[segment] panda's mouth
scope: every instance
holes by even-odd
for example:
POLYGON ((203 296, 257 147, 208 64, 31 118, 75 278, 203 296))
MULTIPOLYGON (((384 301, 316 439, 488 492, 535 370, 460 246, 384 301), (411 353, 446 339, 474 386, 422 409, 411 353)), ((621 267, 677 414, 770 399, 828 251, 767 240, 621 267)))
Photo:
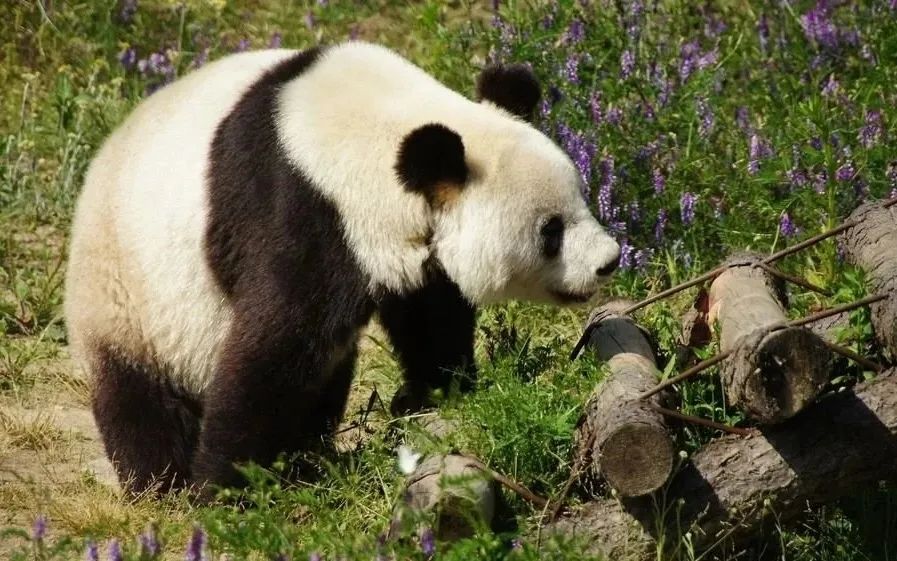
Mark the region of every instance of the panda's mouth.
POLYGON ((565 304, 580 303, 587 303, 595 295, 595 291, 579 293, 557 290, 554 289, 549 291, 556 299, 565 304))

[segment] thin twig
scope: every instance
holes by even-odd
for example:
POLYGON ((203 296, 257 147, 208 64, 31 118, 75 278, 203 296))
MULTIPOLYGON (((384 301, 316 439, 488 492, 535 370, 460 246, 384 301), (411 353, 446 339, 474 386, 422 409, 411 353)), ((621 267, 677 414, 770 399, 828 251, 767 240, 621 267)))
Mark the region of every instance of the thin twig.
POLYGON ((479 469, 510 490, 514 492, 523 498, 539 507, 544 507, 548 504, 548 500, 534 493, 522 485, 502 474, 490 468, 481 462, 472 458, 468 458, 469 461, 468 466, 479 469))
POLYGON ((848 358, 870 370, 877 372, 882 372, 884 367, 873 361, 868 359, 848 348, 834 343, 823 338, 821 338, 824 345, 834 352, 848 358))
POLYGON ((549 522, 554 522, 557 518, 564 506, 567 497, 572 487, 579 479, 586 460, 589 456, 597 437, 597 432, 591 432, 583 447, 586 452, 577 457, 570 475, 561 490, 558 496, 553 502, 554 503, 549 516, 549 522))
POLYGON ((870 304, 875 303, 888 298, 888 294, 879 294, 865 297, 851 303, 841 305, 818 312, 805 317, 789 321, 785 326, 792 327, 796 327, 805 325, 811 323, 870 304))
MULTIPOLYGON (((821 311, 806 317, 770 325, 763 328, 771 331, 788 327, 798 327, 873 303, 886 299, 887 295, 881 294, 866 297, 851 303, 845 304, 821 311)), ((733 351, 729 350, 720 353, 696 365, 680 374, 661 383, 639 396, 639 399, 645 399, 672 385, 689 378, 722 361, 731 355, 733 351)))
MULTIPOLYGON (((728 266, 720 266, 691 280, 672 287, 632 305, 622 311, 620 315, 627 315, 655 302, 713 278, 727 270, 728 266)), ((843 223, 837 227, 765 257, 759 264, 763 265, 769 265, 783 258, 847 230, 859 224, 858 220, 854 219, 843 223)), ((584 330, 583 334, 577 342, 570 354, 570 360, 575 360, 582 350, 597 326, 598 321, 592 321, 584 330)), ((897 203, 897 197, 885 201, 881 204, 881 208, 889 208, 897 203)), ((811 290, 816 290, 817 286, 812 288, 809 282, 805 285, 794 281, 795 277, 787 279, 811 290)))
POLYGON ((833 295, 832 292, 816 285, 802 278, 785 273, 762 261, 757 264, 758 266, 771 275, 778 278, 822 295, 830 297, 833 295))
POLYGON ((656 394, 666 388, 689 378, 721 362, 730 356, 733 351, 724 351, 705 360, 697 364, 678 375, 662 382, 650 390, 640 395, 638 398, 643 400, 656 394))
POLYGON ((732 426, 699 417, 684 414, 680 412, 655 405, 649 403, 649 408, 663 415, 679 419, 691 423, 705 426, 725 432, 742 436, 750 436, 754 433, 751 430, 732 426))

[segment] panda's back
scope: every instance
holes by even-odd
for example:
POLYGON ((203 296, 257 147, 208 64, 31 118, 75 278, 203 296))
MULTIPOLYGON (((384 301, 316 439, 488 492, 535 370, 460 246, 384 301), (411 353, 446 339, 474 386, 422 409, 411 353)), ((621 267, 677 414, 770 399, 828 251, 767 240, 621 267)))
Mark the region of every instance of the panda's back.
POLYGON ((73 353, 82 364, 96 359, 90 354, 97 345, 111 345, 128 356, 147 361, 165 359, 159 366, 179 378, 184 389, 198 394, 208 381, 231 320, 231 311, 208 267, 203 243, 208 211, 207 175, 210 149, 218 125, 263 73, 297 53, 285 49, 244 53, 223 58, 164 87, 142 102, 105 142, 88 169, 74 217, 66 288, 65 309, 73 353))

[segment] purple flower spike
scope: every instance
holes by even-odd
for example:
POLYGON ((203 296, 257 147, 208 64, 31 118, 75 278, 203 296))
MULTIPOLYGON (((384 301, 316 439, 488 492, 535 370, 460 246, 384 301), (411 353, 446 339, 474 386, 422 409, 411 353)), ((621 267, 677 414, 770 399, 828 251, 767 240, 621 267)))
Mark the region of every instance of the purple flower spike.
POLYGON ((686 192, 681 195, 680 204, 681 218, 683 225, 688 226, 694 222, 695 216, 695 205, 697 200, 697 196, 690 192, 686 192))
POLYGON ((596 93, 592 95, 589 103, 593 122, 597 125, 601 125, 604 120, 604 115, 601 102, 601 93, 596 93))
POLYGON ((770 34, 769 29, 768 21, 766 15, 762 14, 758 22, 757 27, 758 36, 760 44, 761 50, 765 53, 767 52, 770 34))
POLYGON ((788 213, 787 212, 782 214, 780 221, 779 228, 782 235, 789 238, 794 236, 798 234, 799 230, 788 213))
POLYGON ((567 81, 573 84, 579 84, 580 81, 578 72, 579 62, 579 57, 574 54, 569 57, 565 62, 562 74, 567 81))
POLYGON ((751 128, 749 118, 749 112, 747 106, 740 106, 736 108, 735 116, 735 120, 737 125, 744 133, 748 133, 751 128))
POLYGON ((119 56, 119 61, 122 66, 124 70, 129 71, 134 69, 137 63, 137 53, 136 48, 130 47, 121 52, 119 56))
POLYGON ((860 129, 859 136, 860 143, 866 148, 870 148, 878 143, 882 134, 882 115, 880 111, 876 110, 866 111, 864 122, 864 126, 860 129))
POLYGON ((431 528, 427 528, 422 531, 420 538, 421 551, 427 559, 432 558, 435 554, 436 551, 435 536, 431 528))
POLYGON ((650 260, 653 255, 653 251, 649 248, 647 249, 640 249, 636 251, 634 256, 635 266, 637 270, 641 272, 645 272, 648 268, 650 264, 650 260))
POLYGON ((122 554, 121 547, 118 540, 114 539, 109 542, 107 552, 107 556, 109 561, 122 561, 122 554))
POLYGON ((40 514, 35 519, 33 523, 31 538, 33 542, 42 542, 46 536, 48 523, 46 515, 40 514))
POLYGON ((631 50, 626 50, 621 54, 620 63, 621 70, 620 73, 622 79, 628 79, 632 74, 635 64, 635 57, 631 50))
POLYGON ((630 243, 628 239, 624 239, 620 246, 620 255, 619 268, 622 270, 626 270, 631 269, 633 264, 634 248, 630 243))
POLYGON ((702 97, 698 97, 696 100, 697 112, 700 120, 699 127, 699 136, 702 138, 706 138, 713 130, 715 123, 715 117, 706 99, 702 97))
POLYGON ((281 48, 282 44, 282 34, 279 32, 275 32, 272 36, 269 42, 268 46, 273 49, 277 49, 281 48))
POLYGON ((121 7, 118 15, 120 22, 126 25, 131 23, 138 10, 138 4, 137 0, 123 0, 120 5, 121 7))
POLYGON ((138 538, 140 545, 141 555, 152 558, 153 558, 161 554, 161 547, 157 537, 155 528, 151 526, 143 533, 138 538))
POLYGON ((619 126, 622 121, 622 110, 617 107, 611 107, 607 112, 606 119, 608 123, 615 126, 619 126))
POLYGON ((194 530, 188 543, 185 555, 185 561, 206 561, 207 558, 205 554, 206 535, 204 531, 201 527, 197 526, 194 530))
POLYGON ((828 1, 824 0, 820 0, 813 9, 801 16, 800 21, 806 38, 824 48, 833 48, 838 46, 838 30, 829 17, 828 1))
POLYGON ((848 161, 838 168, 836 172, 836 178, 838 181, 845 182, 849 181, 855 176, 856 172, 854 167, 852 163, 848 161))
POLYGON ((652 172, 652 183, 656 194, 661 194, 665 191, 666 183, 666 179, 660 170, 655 168, 652 172))
POLYGON ((828 79, 821 92, 824 97, 833 97, 840 92, 840 85, 833 74, 831 74, 828 79))
POLYGON ((92 540, 87 542, 85 550, 85 555, 84 557, 85 561, 99 561, 99 552, 97 544, 92 540))
POLYGON ((815 137, 810 140, 810 145, 816 150, 821 150, 823 146, 822 141, 819 137, 815 137))
POLYGON ((566 34, 566 41, 571 44, 576 44, 582 41, 585 35, 585 24, 580 20, 576 19, 571 22, 566 34))

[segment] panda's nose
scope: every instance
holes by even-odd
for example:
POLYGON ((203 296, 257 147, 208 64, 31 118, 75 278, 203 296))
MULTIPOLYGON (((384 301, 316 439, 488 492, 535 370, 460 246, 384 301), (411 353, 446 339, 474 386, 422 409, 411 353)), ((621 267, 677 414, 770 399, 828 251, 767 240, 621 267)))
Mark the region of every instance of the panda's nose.
POLYGON ((619 266, 621 257, 621 254, 618 250, 612 260, 603 266, 597 269, 597 275, 602 276, 608 276, 612 274, 619 266))

